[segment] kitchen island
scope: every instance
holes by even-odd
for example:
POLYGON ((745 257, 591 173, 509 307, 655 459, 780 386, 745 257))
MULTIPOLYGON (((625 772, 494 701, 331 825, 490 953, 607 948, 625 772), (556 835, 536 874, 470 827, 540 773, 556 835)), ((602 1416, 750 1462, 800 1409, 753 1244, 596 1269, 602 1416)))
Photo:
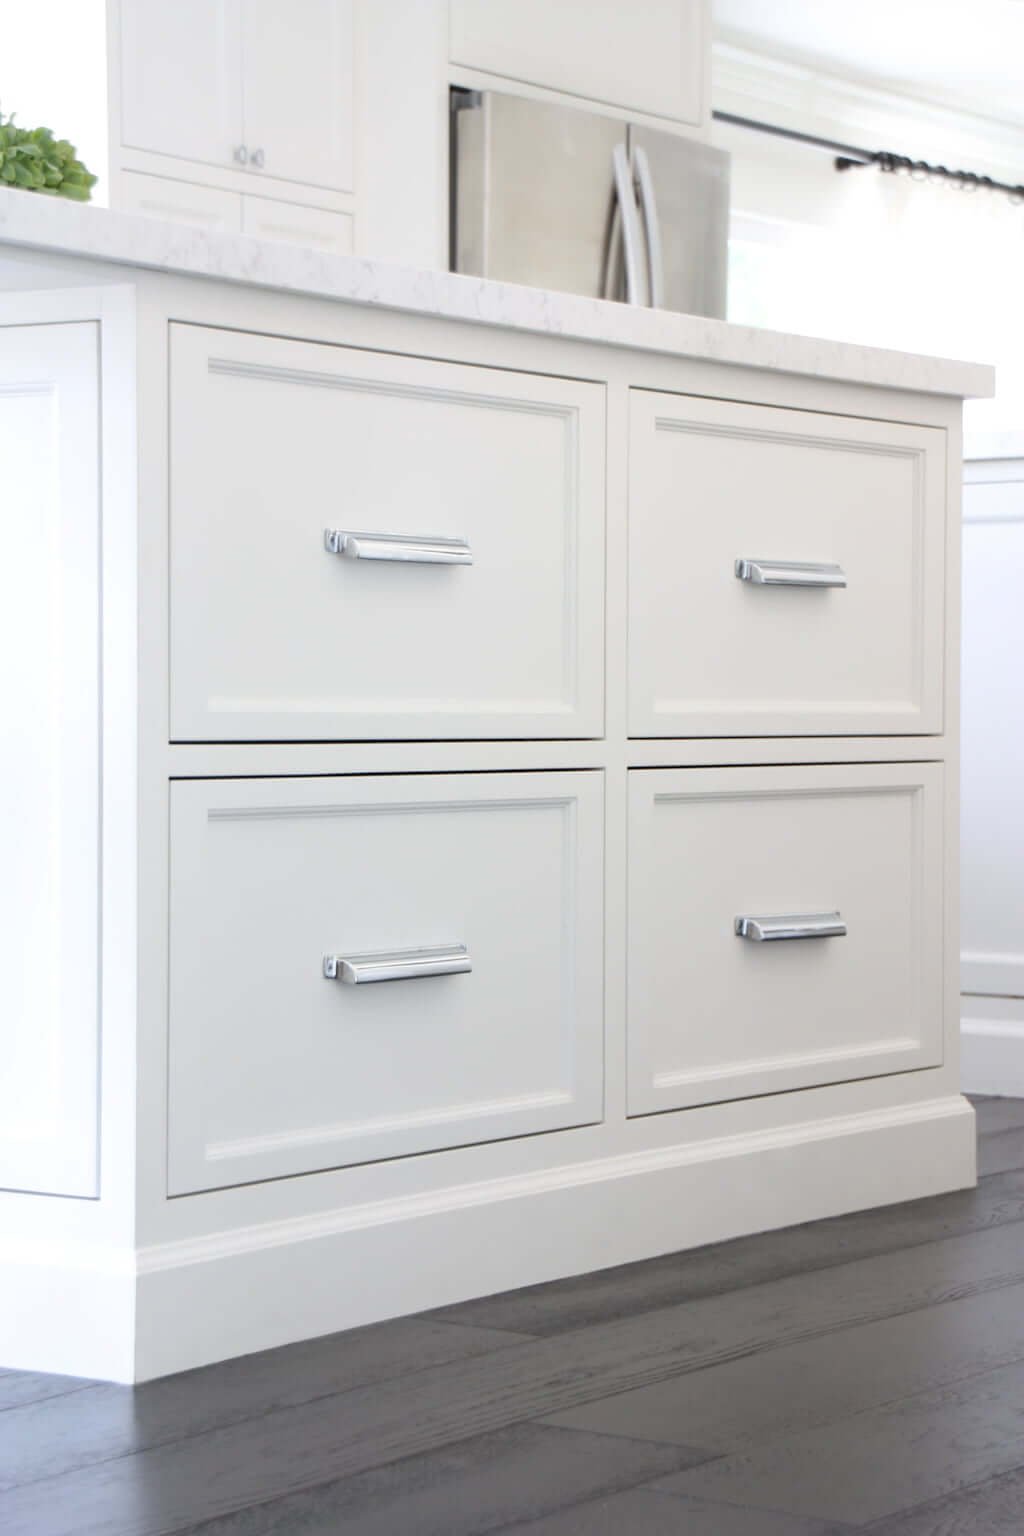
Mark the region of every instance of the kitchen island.
POLYGON ((0 463, 11 541, 5 599, 9 783, 4 902, 7 1060, 0 1131, 2 1364, 131 1381, 460 1299, 790 1223, 961 1187, 974 1181, 973 1115, 958 1079, 957 751, 961 400, 992 391, 991 370, 311 252, 0 192, 0 463))

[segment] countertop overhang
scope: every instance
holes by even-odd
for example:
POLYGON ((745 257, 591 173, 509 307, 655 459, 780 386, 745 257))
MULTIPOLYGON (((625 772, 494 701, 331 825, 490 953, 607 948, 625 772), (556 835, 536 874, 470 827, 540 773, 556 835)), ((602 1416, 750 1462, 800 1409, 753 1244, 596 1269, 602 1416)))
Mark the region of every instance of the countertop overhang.
POLYGON ((433 270, 404 268, 365 258, 341 256, 235 234, 225 234, 3 188, 0 192, 0 246, 222 281, 326 299, 763 370, 956 398, 984 398, 994 394, 995 371, 990 366, 773 331, 433 270))

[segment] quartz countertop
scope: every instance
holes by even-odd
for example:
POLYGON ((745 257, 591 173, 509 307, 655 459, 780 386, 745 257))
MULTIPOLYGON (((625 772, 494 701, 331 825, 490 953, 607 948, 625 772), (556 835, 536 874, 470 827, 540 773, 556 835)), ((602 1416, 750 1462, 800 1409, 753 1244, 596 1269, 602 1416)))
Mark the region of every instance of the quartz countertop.
POLYGON ((756 328, 433 270, 404 268, 365 258, 341 256, 235 234, 227 234, 3 188, 0 192, 0 249, 11 247, 193 276, 371 306, 784 373, 964 398, 991 396, 995 372, 986 365, 911 354, 756 328))

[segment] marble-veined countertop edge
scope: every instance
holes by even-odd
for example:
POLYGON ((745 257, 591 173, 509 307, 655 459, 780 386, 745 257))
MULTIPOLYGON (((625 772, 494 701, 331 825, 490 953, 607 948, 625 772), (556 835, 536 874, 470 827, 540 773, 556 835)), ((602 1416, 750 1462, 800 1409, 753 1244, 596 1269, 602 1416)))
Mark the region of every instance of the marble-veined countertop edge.
POLYGON ((232 233, 226 233, 0 188, 0 245, 145 269, 202 277, 322 298, 771 371, 960 398, 986 398, 994 392, 994 369, 982 363, 957 361, 768 330, 434 270, 407 268, 356 256, 343 256, 232 233))

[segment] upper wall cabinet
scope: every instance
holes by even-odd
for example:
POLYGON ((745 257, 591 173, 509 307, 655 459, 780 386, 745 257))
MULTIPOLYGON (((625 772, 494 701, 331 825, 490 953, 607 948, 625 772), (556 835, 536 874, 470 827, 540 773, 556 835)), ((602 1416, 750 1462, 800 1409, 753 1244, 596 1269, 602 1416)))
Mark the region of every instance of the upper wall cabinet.
POLYGON ((350 190, 353 183, 352 71, 353 0, 302 0, 288 7, 256 0, 120 0, 121 138, 124 146, 209 165, 251 169, 277 179, 338 191, 350 190))
POLYGON ((629 111, 669 119, 689 125, 700 125, 706 116, 705 87, 709 29, 705 0, 563 0, 450 0, 450 52, 453 63, 629 111))

